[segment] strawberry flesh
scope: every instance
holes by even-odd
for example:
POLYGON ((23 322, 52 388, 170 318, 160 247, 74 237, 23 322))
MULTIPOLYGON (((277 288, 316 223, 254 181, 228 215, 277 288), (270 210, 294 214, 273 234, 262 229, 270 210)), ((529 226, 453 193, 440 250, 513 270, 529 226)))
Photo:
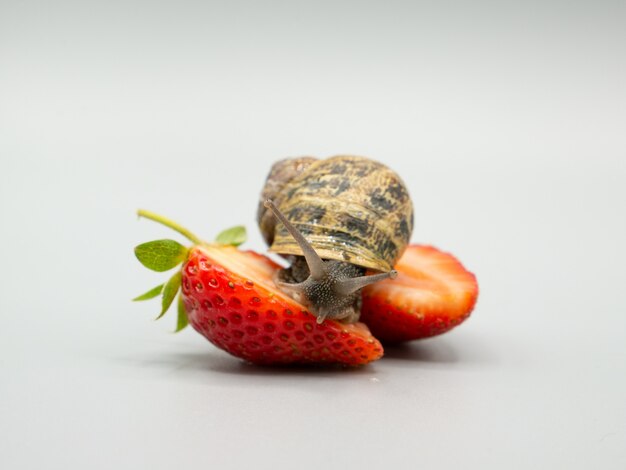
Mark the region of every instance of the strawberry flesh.
POLYGON ((361 365, 380 358, 383 353, 382 345, 370 333, 367 327, 361 323, 347 325, 326 319, 321 325, 316 323, 316 318, 303 306, 276 289, 272 281, 272 275, 281 267, 266 257, 251 251, 241 251, 229 246, 196 246, 191 250, 182 270, 182 295, 190 324, 213 344, 235 356, 257 364, 320 363, 337 363, 349 365, 361 365))
POLYGON ((468 317, 473 309, 478 295, 478 287, 475 276, 464 268, 456 258, 431 246, 417 245, 410 245, 394 268, 398 271, 398 277, 394 280, 385 280, 367 287, 363 291, 363 303, 361 321, 366 323, 374 336, 385 342, 401 342, 438 335, 445 332, 458 325, 468 317))

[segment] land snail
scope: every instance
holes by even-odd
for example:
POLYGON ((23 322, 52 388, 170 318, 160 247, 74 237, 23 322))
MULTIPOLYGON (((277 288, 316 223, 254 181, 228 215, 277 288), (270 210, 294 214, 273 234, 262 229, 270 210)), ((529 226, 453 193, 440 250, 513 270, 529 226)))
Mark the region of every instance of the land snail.
POLYGON ((378 281, 396 277, 397 273, 393 267, 408 245, 413 227, 413 206, 406 187, 399 176, 383 164, 363 157, 351 156, 337 156, 321 160, 311 157, 300 157, 281 160, 273 164, 262 191, 257 216, 260 230, 271 251, 281 255, 291 262, 290 266, 277 272, 273 280, 278 288, 308 308, 320 324, 327 318, 349 323, 358 322, 361 306, 361 288, 378 281), (377 274, 367 274, 367 270, 379 271, 377 274))

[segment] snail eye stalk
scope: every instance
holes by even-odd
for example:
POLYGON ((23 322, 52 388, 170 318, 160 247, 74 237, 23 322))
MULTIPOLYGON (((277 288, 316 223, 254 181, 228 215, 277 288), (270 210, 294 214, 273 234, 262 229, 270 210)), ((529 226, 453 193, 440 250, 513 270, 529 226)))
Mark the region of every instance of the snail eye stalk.
POLYGON ((267 199, 264 203, 265 207, 269 208, 280 222, 282 223, 298 244, 302 251, 310 271, 310 274, 313 279, 320 280, 327 276, 327 271, 324 262, 315 251, 308 241, 304 237, 286 218, 280 211, 271 199, 267 199))
POLYGON ((346 296, 351 294, 368 285, 387 279, 395 279, 397 276, 397 271, 395 270, 388 271, 390 272, 363 276, 343 280, 339 282, 335 288, 335 290, 338 294, 346 296))

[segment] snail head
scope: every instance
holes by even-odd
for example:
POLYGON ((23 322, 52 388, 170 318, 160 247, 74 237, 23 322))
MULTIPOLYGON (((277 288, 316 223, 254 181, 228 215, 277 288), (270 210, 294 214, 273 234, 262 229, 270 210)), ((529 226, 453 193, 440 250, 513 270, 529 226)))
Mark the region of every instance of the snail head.
POLYGON ((292 225, 269 198, 264 204, 284 226, 298 244, 306 261, 310 273, 307 279, 298 283, 286 283, 275 277, 274 281, 278 287, 293 298, 306 306, 317 318, 317 322, 321 323, 327 318, 338 320, 345 320, 349 322, 357 321, 360 314, 359 290, 366 286, 384 279, 394 279, 397 275, 397 271, 393 270, 383 273, 363 276, 360 269, 356 266, 346 262, 322 259, 302 234, 292 225))

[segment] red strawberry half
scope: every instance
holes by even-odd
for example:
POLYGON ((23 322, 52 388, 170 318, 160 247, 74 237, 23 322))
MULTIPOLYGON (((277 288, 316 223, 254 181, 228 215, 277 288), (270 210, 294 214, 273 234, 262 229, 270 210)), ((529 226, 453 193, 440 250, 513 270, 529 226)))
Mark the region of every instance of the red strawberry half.
POLYGON ((475 276, 464 268, 456 258, 431 246, 410 245, 395 267, 398 272, 397 279, 382 281, 367 287, 363 291, 363 301, 361 321, 368 325, 373 335, 385 342, 399 342, 434 336, 445 332, 458 325, 468 317, 473 309, 478 295, 478 287, 475 276))
POLYGON ((195 244, 192 248, 187 248, 172 240, 159 240, 142 244, 135 248, 136 256, 143 265, 155 271, 166 271, 183 263, 182 269, 175 272, 168 282, 152 289, 134 300, 146 300, 162 295, 161 316, 167 311, 181 288, 178 304, 178 331, 182 330, 188 323, 215 345, 235 356, 257 364, 332 363, 359 365, 376 360, 383 355, 382 345, 371 334, 363 322, 347 325, 328 319, 319 325, 314 317, 306 308, 277 289, 272 280, 274 273, 281 267, 268 258, 251 251, 241 251, 234 247, 245 240, 245 228, 237 227, 222 232, 217 238, 217 243, 204 243, 190 232, 172 221, 147 211, 139 211, 139 215, 162 223, 186 236, 195 244))
POLYGON ((355 365, 364 364, 382 357, 382 347, 362 323, 347 325, 327 320, 318 325, 315 317, 302 306, 276 289, 272 281, 272 275, 280 267, 266 257, 250 251, 240 251, 233 247, 199 246, 191 250, 187 261, 183 267, 182 289, 184 302, 190 323, 195 329, 217 346, 234 355, 255 363, 273 364, 280 363, 341 363, 355 365))

